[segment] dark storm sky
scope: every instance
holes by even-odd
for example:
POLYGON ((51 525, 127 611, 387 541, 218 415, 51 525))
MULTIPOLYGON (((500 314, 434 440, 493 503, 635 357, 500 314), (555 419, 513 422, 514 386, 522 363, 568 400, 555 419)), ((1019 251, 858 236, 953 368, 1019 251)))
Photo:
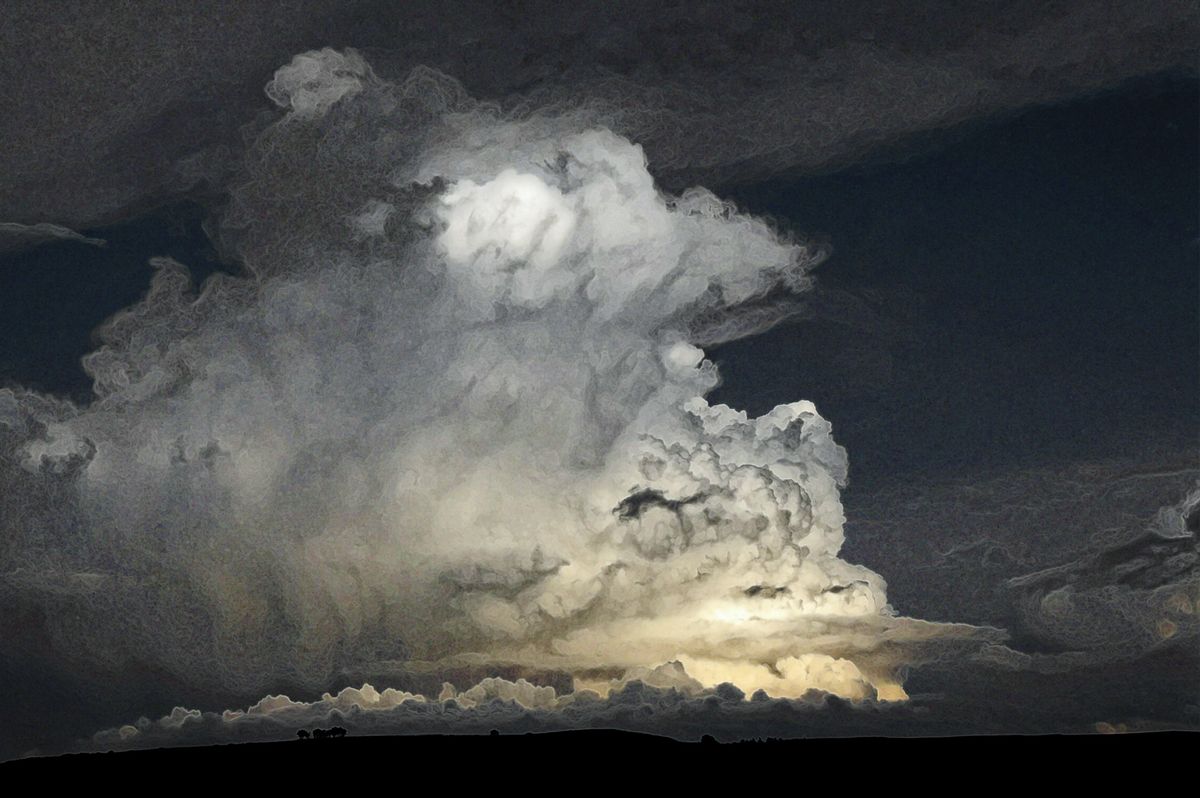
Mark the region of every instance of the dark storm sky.
POLYGON ((886 573, 894 606, 934 619, 1014 625, 1000 582, 1035 564, 1071 561, 1098 531, 1148 515, 1194 481, 1200 423, 1200 285, 1197 175, 1200 109, 1196 81, 1161 78, 1061 106, 1035 109, 962 131, 905 163, 876 164, 801 181, 762 184, 734 193, 740 201, 830 238, 836 254, 820 268, 813 318, 714 350, 726 381, 713 398, 759 413, 794 395, 810 397, 831 421, 851 460, 850 485, 843 495, 848 515, 846 554, 886 573), (1091 496, 1114 473, 1172 473, 1136 501, 1091 496), (966 543, 957 568, 937 555, 966 543))
POLYGON ((1197 95, 1194 81, 1152 81, 1063 106, 1032 110, 962 132, 961 139, 902 163, 863 167, 803 181, 767 183, 734 192, 739 202, 830 238, 836 255, 818 271, 822 289, 854 297, 864 319, 819 318, 716 350, 727 380, 717 396, 759 414, 788 396, 808 396, 829 413, 853 457, 855 483, 873 487, 916 471, 943 473, 970 467, 984 470, 1111 453, 1131 443, 1127 434, 1197 428, 1199 368, 1197 315, 1197 95))
MULTIPOLYGON (((757 414, 798 398, 813 400, 850 456, 845 557, 883 574, 895 610, 920 619, 1001 626, 1020 651, 1048 655, 1086 647, 1088 665, 1074 672, 1049 663, 1039 671, 925 669, 913 676, 909 692, 957 695, 968 716, 1002 690, 1012 706, 995 727, 1035 731, 1112 716, 1200 724, 1195 647, 1127 654, 1101 619, 1083 644, 1048 627, 1021 578, 1060 565, 1079 584, 1104 583, 1107 548, 1194 488, 1200 468, 1200 83, 1195 76, 1195 4, 1000 3, 978 14, 927 2, 865 5, 775 4, 771 13, 732 20, 718 4, 684 4, 659 18, 634 6, 567 21, 491 3, 447 21, 436 3, 410 3, 404 19, 380 14, 384 4, 312 2, 225 4, 210 18, 185 10, 148 20, 137 3, 117 3, 106 16, 76 5, 51 18, 39 3, 16 3, 0 44, 0 79, 13 110, 0 125, 0 222, 68 224, 105 247, 65 240, 22 248, 0 237, 0 380, 87 403, 91 387, 80 365, 97 325, 146 291, 153 256, 169 256, 189 266, 197 280, 226 268, 203 230, 211 211, 220 208, 242 125, 264 108, 261 85, 294 52, 323 45, 368 47, 381 72, 428 62, 459 77, 480 97, 624 91, 637 98, 629 127, 645 130, 651 169, 672 189, 697 181, 790 232, 827 241, 834 254, 819 267, 805 316, 757 336, 709 349, 724 381, 711 397, 757 414), (664 103, 663 126, 648 125, 653 100, 664 103), (763 31, 804 30, 779 41, 763 31)), ((0 644, 0 758, 190 702, 212 709, 259 696, 201 696, 159 674, 137 673, 119 702, 56 664, 50 648, 14 650, 0 644)))

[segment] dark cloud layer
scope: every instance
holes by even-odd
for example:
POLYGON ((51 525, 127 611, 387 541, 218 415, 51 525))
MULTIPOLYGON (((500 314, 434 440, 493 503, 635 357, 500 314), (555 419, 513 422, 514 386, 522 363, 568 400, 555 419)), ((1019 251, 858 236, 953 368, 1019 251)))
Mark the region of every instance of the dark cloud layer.
POLYGON ((746 181, 781 172, 829 168, 965 120, 1096 90, 1132 77, 1170 69, 1194 70, 1198 19, 1196 5, 1185 0, 1109 3, 1015 1, 983 4, 890 2, 862 4, 808 2, 702 3, 407 2, 304 0, 224 2, 43 3, 7 2, 0 42, 0 77, 6 112, 0 123, 0 221, 84 227, 115 218, 171 195, 219 190, 241 141, 238 129, 261 105, 261 89, 277 66, 302 50, 330 45, 366 48, 380 73, 395 77, 422 63, 457 77, 475 97, 519 103, 604 101, 620 110, 622 131, 645 146, 655 173, 675 189, 689 182, 746 181))

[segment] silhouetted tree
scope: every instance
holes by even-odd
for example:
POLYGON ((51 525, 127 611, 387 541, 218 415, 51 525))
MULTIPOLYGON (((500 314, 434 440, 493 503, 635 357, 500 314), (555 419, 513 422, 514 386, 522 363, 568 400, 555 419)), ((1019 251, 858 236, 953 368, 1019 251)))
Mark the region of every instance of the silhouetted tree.
POLYGON ((302 740, 308 739, 310 738, 310 734, 306 729, 302 729, 297 732, 297 737, 302 740))

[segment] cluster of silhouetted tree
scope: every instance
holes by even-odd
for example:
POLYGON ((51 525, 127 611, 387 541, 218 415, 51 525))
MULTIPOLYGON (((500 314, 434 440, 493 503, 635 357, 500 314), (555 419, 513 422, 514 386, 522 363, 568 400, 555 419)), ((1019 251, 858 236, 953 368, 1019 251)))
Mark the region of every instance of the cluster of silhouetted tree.
POLYGON ((311 733, 307 729, 302 729, 297 732, 297 737, 302 740, 311 738, 314 739, 337 738, 343 737, 347 734, 346 729, 336 726, 329 729, 320 729, 322 728, 313 729, 311 733))

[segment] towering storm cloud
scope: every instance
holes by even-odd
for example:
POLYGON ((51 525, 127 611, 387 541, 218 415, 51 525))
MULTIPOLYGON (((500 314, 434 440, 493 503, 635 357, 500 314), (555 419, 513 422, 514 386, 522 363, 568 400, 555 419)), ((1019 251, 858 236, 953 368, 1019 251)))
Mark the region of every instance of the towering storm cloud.
POLYGON ((96 396, 85 408, 11 388, 0 393, 0 594, 67 658, 112 667, 140 661, 190 683, 254 692, 284 682, 320 685, 340 669, 381 661, 462 658, 571 670, 581 681, 678 660, 695 680, 796 696, 813 687, 851 697, 902 697, 897 670, 933 642, 974 632, 897 618, 879 575, 840 559, 847 459, 813 404, 798 400, 757 418, 703 399, 720 378, 698 345, 740 337, 784 316, 821 255, 698 188, 673 197, 656 190, 641 147, 609 129, 603 109, 562 105, 507 114, 472 101, 455 81, 427 69, 387 83, 354 51, 297 55, 266 88, 281 112, 245 131, 252 144, 218 235, 247 271, 193 286, 185 265, 162 259, 145 299, 106 322, 86 363, 96 396))

